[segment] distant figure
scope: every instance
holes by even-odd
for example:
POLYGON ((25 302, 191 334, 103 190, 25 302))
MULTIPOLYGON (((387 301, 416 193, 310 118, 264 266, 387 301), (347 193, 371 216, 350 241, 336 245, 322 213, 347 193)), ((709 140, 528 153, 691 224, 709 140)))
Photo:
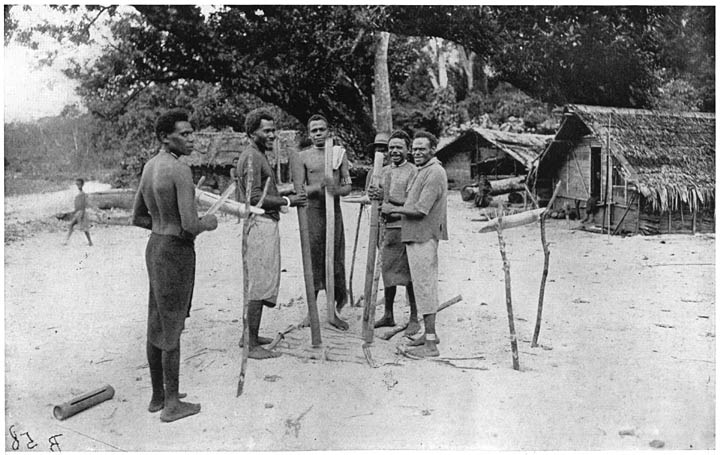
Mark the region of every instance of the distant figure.
POLYGON ((93 246, 93 245, 89 231, 90 228, 86 210, 87 204, 87 195, 83 192, 84 180, 81 178, 77 178, 75 182, 79 191, 74 200, 74 212, 69 225, 68 233, 63 245, 67 245, 75 227, 80 230, 84 231, 89 246, 93 246))
POLYGON ((587 222, 590 218, 593 215, 597 212, 599 203, 599 196, 592 196, 586 201, 585 216, 581 222, 583 224, 587 222))

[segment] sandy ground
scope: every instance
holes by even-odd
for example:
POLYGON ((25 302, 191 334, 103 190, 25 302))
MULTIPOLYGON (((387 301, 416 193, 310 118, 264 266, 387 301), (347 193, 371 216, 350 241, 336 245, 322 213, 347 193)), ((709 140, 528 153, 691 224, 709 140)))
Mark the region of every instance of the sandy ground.
MULTIPOLYGON (((520 349, 520 372, 512 369, 503 273, 496 234, 475 234, 477 211, 452 191, 449 198, 450 240, 440 246, 440 300, 461 294, 464 300, 438 315, 441 357, 448 362, 416 361, 395 355, 395 347, 406 342, 401 336, 373 343, 372 353, 380 367, 335 359, 309 360, 290 355, 267 361, 250 361, 244 395, 235 397, 240 362, 241 288, 240 226, 230 217, 223 218, 217 231, 200 235, 196 243, 198 262, 192 314, 182 339, 181 389, 202 406, 201 414, 167 425, 145 410, 151 393, 145 351, 147 277, 143 258, 148 232, 134 227, 96 226, 92 232, 95 247, 86 246, 83 236, 75 233, 68 247, 61 246, 63 232, 43 232, 5 245, 5 448, 28 449, 28 436, 43 450, 49 450, 52 435, 64 451, 177 451, 371 449, 623 450, 628 449, 715 449, 715 235, 610 238, 577 230, 560 220, 549 220, 547 235, 552 244, 540 347, 531 348, 543 258, 537 225, 505 231, 511 268, 513 305, 520 349), (107 383, 116 390, 114 398, 62 422, 52 417, 52 406, 107 383)), ((278 308, 265 311, 261 331, 268 336, 300 320, 305 311, 297 219, 293 210, 281 220, 283 271, 278 308)), ((41 200, 26 196, 5 200, 6 228, 53 212, 41 200)), ((326 341, 346 338, 345 346, 360 354, 361 307, 344 309, 352 333, 340 337, 323 324, 326 341)), ((354 280, 355 297, 362 295, 368 228, 364 214, 354 280)), ((343 203, 348 261, 351 256, 358 205, 343 203)), ((403 290, 395 309, 401 323, 408 317, 403 290)), ((295 333, 309 345, 309 329, 295 333)), ((317 300, 324 321, 324 295, 317 300)))

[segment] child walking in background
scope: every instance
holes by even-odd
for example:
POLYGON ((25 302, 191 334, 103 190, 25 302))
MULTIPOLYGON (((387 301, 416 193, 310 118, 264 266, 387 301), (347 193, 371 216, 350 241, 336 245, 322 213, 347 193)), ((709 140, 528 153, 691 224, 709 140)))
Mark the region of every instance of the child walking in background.
POLYGON ((72 235, 74 228, 84 231, 85 235, 87 238, 89 247, 93 245, 89 231, 89 222, 86 211, 87 201, 87 195, 83 192, 84 180, 81 178, 77 178, 75 182, 79 191, 74 200, 74 212, 69 225, 68 233, 63 245, 66 245, 72 235))

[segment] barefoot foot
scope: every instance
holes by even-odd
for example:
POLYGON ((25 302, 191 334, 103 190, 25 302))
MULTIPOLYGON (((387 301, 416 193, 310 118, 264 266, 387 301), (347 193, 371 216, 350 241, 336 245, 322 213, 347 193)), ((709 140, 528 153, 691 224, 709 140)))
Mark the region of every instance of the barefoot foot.
MULTIPOLYGON (((407 346, 421 346, 425 344, 426 340, 425 335, 422 335, 422 336, 416 339, 409 342, 407 346)), ((440 344, 440 339, 436 337, 436 344, 440 344)))
POLYGON ((374 328, 386 327, 390 327, 395 326, 395 322, 393 317, 386 314, 381 318, 381 319, 375 322, 374 328))
POLYGON ((341 319, 336 315, 335 315, 334 319, 329 321, 330 325, 342 331, 347 331, 349 328, 349 324, 345 321, 341 319))
MULTIPOLYGON (((158 412, 164 408, 164 395, 157 396, 159 397, 153 396, 151 399, 148 409, 149 412, 152 413, 158 412)), ((179 400, 187 397, 187 393, 179 393, 178 396, 179 400)))
POLYGON ((416 320, 412 320, 412 318, 409 322, 407 327, 404 332, 404 336, 409 337, 418 333, 420 329, 420 325, 418 321, 416 320))
POLYGON ((305 328, 310 326, 310 318, 307 314, 299 325, 299 328, 305 328))
POLYGON ((252 359, 261 360, 275 358, 280 357, 281 353, 270 351, 266 349, 259 346, 256 346, 249 349, 248 357, 252 359))
POLYGON ((416 347, 408 349, 405 351, 408 356, 413 357, 420 358, 431 357, 435 357, 439 356, 439 352, 437 348, 436 343, 426 343, 421 346, 416 347))
POLYGON ((162 422, 170 422, 194 415, 200 412, 201 408, 200 404, 184 402, 178 400, 174 403, 166 405, 162 411, 160 418, 162 422))
MULTIPOLYGON (((273 339, 261 336, 258 336, 258 343, 261 345, 265 345, 270 344, 273 340, 273 339)), ((244 339, 245 338, 241 337, 238 344, 241 349, 244 345, 244 339)))

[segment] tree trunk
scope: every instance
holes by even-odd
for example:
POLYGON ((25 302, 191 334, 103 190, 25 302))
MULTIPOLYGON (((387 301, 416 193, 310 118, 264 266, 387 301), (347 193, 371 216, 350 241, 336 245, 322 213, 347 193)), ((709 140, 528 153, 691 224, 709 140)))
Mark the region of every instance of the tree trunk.
MULTIPOLYGON (((493 180, 489 181, 491 188, 490 195, 497 195, 509 193, 515 191, 520 192, 525 191, 525 187, 524 183, 526 178, 525 176, 520 176, 511 178, 499 180, 493 180)), ((461 190, 461 196, 464 201, 468 201, 473 199, 479 191, 479 186, 475 184, 464 186, 461 190)))
POLYGON ((388 66, 387 59, 390 33, 386 32, 377 32, 375 39, 374 83, 374 91, 376 114, 376 131, 389 133, 392 129, 391 98, 388 66))
POLYGON ((444 48, 442 39, 437 38, 438 43, 437 48, 438 76, 438 80, 440 88, 447 88, 448 84, 448 81, 446 55, 444 48))
POLYGON ((473 50, 468 54, 463 46, 458 46, 460 62, 463 68, 467 81, 467 89, 468 93, 473 91, 474 87, 474 68, 475 60, 477 55, 473 50))

